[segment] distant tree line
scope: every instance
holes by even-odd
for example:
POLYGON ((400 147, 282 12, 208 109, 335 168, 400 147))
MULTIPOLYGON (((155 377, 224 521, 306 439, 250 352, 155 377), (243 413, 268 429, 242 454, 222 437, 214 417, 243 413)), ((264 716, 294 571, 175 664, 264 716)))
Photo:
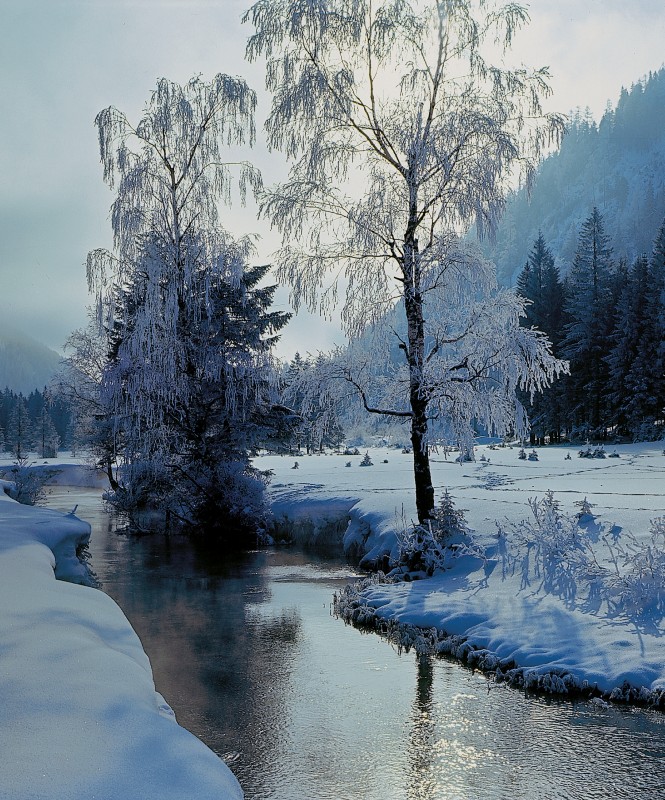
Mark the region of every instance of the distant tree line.
POLYGON ((7 387, 0 394, 0 451, 6 451, 20 459, 25 457, 29 453, 36 453, 42 458, 55 458, 61 449, 75 447, 71 407, 65 399, 51 396, 46 388, 42 391, 35 389, 26 397, 21 393, 16 393, 7 387))
POLYGON ((631 263, 613 258, 603 217, 595 207, 579 231, 576 251, 568 275, 562 280, 554 257, 541 232, 518 279, 518 292, 530 302, 523 325, 543 330, 551 340, 555 354, 570 361, 570 373, 535 397, 528 407, 531 423, 531 442, 559 441, 564 437, 574 440, 630 439, 635 440, 661 439, 665 431, 665 221, 657 232, 651 252, 640 255, 631 263))

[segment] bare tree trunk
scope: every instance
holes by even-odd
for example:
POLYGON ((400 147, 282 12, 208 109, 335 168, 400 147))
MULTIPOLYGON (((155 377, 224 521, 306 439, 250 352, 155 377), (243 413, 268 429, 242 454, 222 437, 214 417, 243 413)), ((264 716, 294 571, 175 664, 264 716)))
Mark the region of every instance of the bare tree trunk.
POLYGON ((427 420, 425 403, 415 402, 412 397, 411 404, 414 413, 412 418, 411 431, 411 440, 413 448, 413 456, 416 503, 417 514, 419 523, 423 524, 431 518, 434 505, 434 490, 432 482, 427 443, 427 420))
POLYGON ((420 280, 418 262, 418 243, 412 234, 407 234, 405 241, 404 266, 404 297, 408 336, 408 348, 406 352, 408 362, 410 387, 409 396, 412 414, 411 423, 411 439, 413 450, 414 476, 417 514, 419 523, 423 524, 431 518, 434 505, 434 491, 432 482, 427 440, 428 426, 427 410, 428 402, 423 389, 424 348, 425 344, 422 295, 420 291, 420 280))

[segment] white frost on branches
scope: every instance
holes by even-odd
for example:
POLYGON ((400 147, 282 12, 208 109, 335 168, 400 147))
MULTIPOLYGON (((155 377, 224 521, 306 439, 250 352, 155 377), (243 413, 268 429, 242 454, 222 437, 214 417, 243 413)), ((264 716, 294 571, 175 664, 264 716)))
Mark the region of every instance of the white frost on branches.
MULTIPOLYGON (((137 435, 147 451, 160 449, 164 428, 163 411, 175 402, 187 402, 188 378, 194 370, 199 378, 220 378, 220 370, 230 366, 224 359, 205 350, 206 342, 198 342, 199 353, 189 352, 181 326, 200 326, 214 315, 212 296, 225 282, 237 285, 252 247, 250 238, 234 241, 219 224, 219 205, 230 202, 235 166, 224 161, 222 152, 226 146, 252 144, 255 137, 254 121, 255 95, 242 80, 219 74, 209 84, 196 77, 183 86, 161 78, 136 127, 118 110, 110 106, 96 117, 105 182, 118 191, 111 213, 115 253, 97 250, 89 254, 87 264, 88 283, 96 298, 98 323, 115 334, 119 342, 115 363, 104 377, 116 413, 128 426, 137 425, 137 435)), ((235 164, 240 195, 244 199, 248 187, 256 191, 262 186, 259 172, 249 162, 235 164)))
POLYGON ((350 334, 358 335, 368 323, 377 321, 402 293, 401 282, 409 277, 409 249, 417 238, 417 274, 445 261, 450 241, 473 221, 481 232, 492 233, 504 206, 504 193, 515 176, 527 182, 533 174, 539 153, 562 132, 562 118, 542 112, 541 97, 549 95, 547 70, 499 69, 486 61, 487 47, 498 41, 508 49, 515 33, 528 19, 525 9, 514 3, 503 7, 491 2, 375 2, 352 0, 313 0, 306 4, 285 0, 259 0, 244 17, 257 28, 246 49, 249 59, 267 58, 266 83, 275 100, 266 127, 269 147, 283 151, 293 163, 288 182, 263 194, 263 212, 282 232, 285 246, 279 257, 280 277, 292 285, 293 302, 326 308, 337 297, 326 276, 348 281, 343 318, 350 334))
MULTIPOLYGON (((426 323, 425 354, 418 382, 428 401, 429 443, 441 438, 467 449, 472 443, 474 422, 492 434, 500 436, 509 433, 524 436, 528 430, 527 414, 515 395, 518 389, 533 393, 550 384, 568 366, 552 356, 550 343, 542 333, 520 326, 520 320, 525 314, 525 301, 514 292, 497 288, 493 267, 470 248, 460 244, 454 258, 449 257, 447 269, 440 269, 429 283, 424 308, 426 323)), ((347 347, 339 348, 327 359, 320 359, 316 370, 300 389, 307 397, 327 393, 328 400, 349 407, 351 393, 360 396, 361 407, 405 422, 412 418, 409 402, 409 366, 402 353, 408 342, 405 326, 399 307, 347 347)))
MULTIPOLYGON (((283 246, 276 260, 278 278, 291 286, 291 302, 327 313, 337 304, 340 284, 346 287, 341 317, 349 337, 357 340, 397 308, 406 317, 399 336, 405 370, 394 376, 382 376, 381 384, 393 381, 409 404, 388 411, 394 417, 410 418, 418 518, 422 524, 435 508, 427 451, 428 425, 445 401, 447 417, 455 419, 457 401, 498 428, 505 424, 509 387, 522 385, 530 392, 550 381, 565 366, 549 357, 544 343, 526 335, 521 342, 512 322, 521 314, 518 301, 489 289, 490 271, 460 254, 459 239, 474 223, 481 236, 494 231, 504 207, 506 191, 515 178, 529 183, 543 149, 559 140, 564 125, 560 115, 545 114, 540 101, 550 93, 547 70, 497 67, 487 59, 499 49, 506 58, 514 35, 529 19, 523 6, 479 0, 311 0, 258 0, 243 18, 256 28, 247 45, 248 59, 266 58, 266 84, 274 99, 266 125, 269 147, 283 151, 291 162, 288 181, 261 194, 261 211, 282 234, 283 246), (468 349, 455 365, 446 360, 457 336, 465 338, 468 349), (482 379, 493 398, 488 405, 474 389, 482 379), (460 324, 461 312, 473 315, 460 324)), ((366 408, 370 386, 356 380, 366 408)), ((378 363, 385 364, 390 338, 378 363)))

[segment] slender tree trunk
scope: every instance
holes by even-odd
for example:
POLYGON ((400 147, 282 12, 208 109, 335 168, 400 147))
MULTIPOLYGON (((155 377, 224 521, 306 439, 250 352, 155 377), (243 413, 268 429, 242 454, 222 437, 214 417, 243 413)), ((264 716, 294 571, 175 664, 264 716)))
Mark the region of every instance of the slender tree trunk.
POLYGON ((404 269, 404 297, 408 336, 408 348, 407 355, 409 371, 410 387, 409 397, 412 414, 411 425, 411 438, 413 454, 416 506, 419 523, 423 524, 430 518, 434 505, 434 491, 432 482, 427 440, 428 427, 427 410, 428 402, 423 389, 423 376, 425 341, 424 335, 423 302, 420 287, 418 260, 418 244, 412 233, 407 233, 405 240, 404 269))
POLYGON ((417 514, 419 523, 423 524, 431 518, 434 505, 434 489, 433 489, 427 444, 427 426, 426 405, 421 401, 414 401, 413 396, 411 402, 413 413, 411 428, 411 440, 413 448, 414 476, 417 514))

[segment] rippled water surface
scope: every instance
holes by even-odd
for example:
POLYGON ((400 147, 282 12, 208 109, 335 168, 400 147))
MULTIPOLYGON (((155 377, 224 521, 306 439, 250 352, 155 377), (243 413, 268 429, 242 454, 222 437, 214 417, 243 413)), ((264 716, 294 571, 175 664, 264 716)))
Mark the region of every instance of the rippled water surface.
POLYGON ((320 559, 292 551, 268 550, 225 561, 216 560, 179 538, 119 536, 114 531, 112 518, 102 510, 97 492, 60 489, 49 498, 49 505, 68 512, 78 502, 78 515, 92 523, 92 564, 104 588, 120 605, 141 638, 152 663, 156 685, 174 709, 179 721, 226 759, 242 784, 247 799, 316 800, 549 800, 555 798, 657 800, 665 797, 665 715, 589 704, 551 703, 503 687, 488 689, 486 679, 448 661, 418 662, 413 654, 400 654, 374 634, 365 635, 330 616, 332 593, 353 576, 353 570, 341 562, 320 559))

